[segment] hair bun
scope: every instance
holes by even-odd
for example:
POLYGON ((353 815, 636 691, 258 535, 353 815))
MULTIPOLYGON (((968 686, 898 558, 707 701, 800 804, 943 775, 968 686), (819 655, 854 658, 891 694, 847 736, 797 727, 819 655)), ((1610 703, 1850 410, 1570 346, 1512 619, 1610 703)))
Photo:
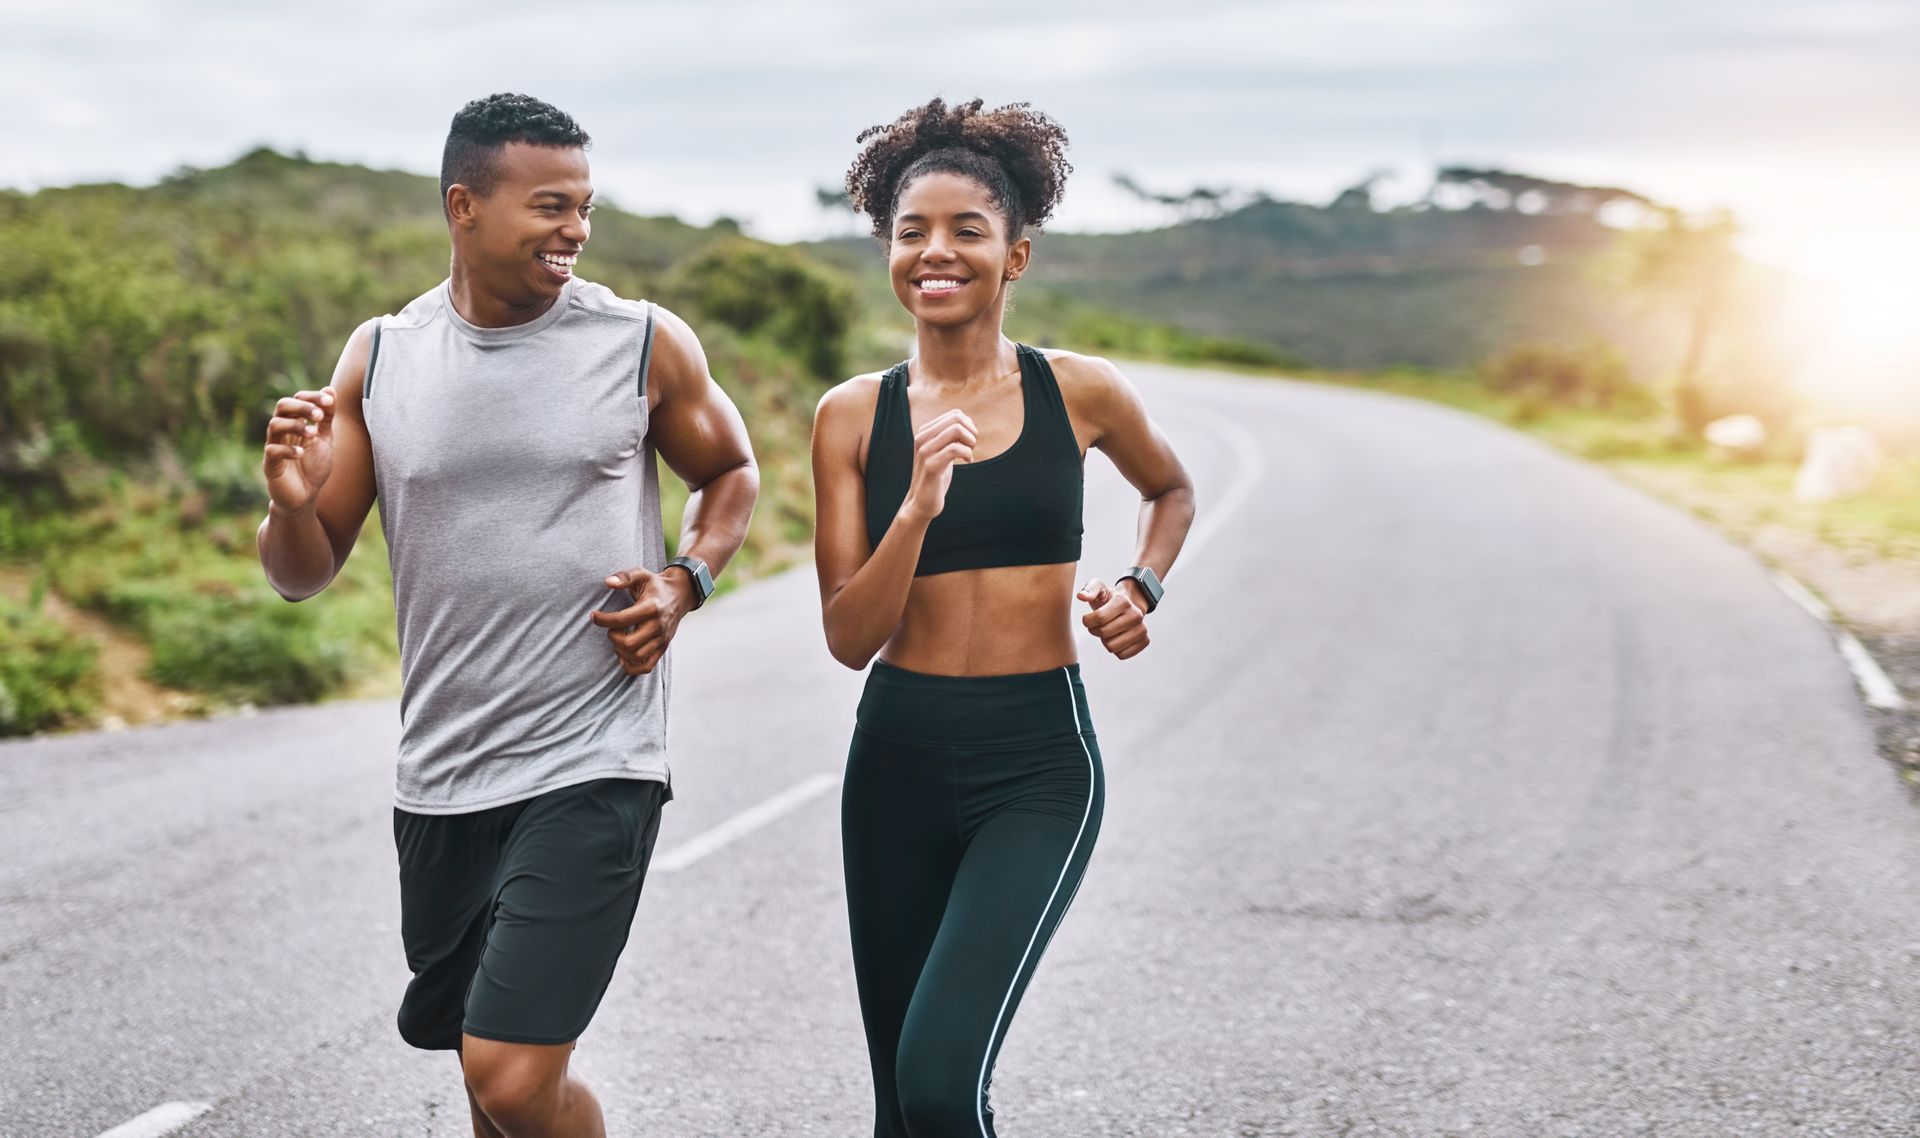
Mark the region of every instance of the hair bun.
POLYGON ((888 123, 866 128, 855 139, 862 147, 845 179, 853 207, 872 218, 875 236, 884 241, 889 233, 893 209, 911 168, 924 157, 937 157, 931 168, 947 169, 979 178, 1009 217, 1015 237, 1027 226, 1042 226, 1057 206, 1072 168, 1065 155, 1069 139, 1058 123, 1025 103, 1009 104, 987 111, 981 98, 950 107, 937 96, 888 123), (969 151, 992 165, 937 161, 941 151, 969 151))

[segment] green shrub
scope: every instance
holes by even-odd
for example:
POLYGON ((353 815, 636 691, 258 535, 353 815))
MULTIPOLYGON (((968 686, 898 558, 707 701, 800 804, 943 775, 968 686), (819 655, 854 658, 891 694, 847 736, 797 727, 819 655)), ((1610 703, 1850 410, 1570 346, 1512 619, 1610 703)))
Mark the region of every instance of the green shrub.
POLYGON ((30 608, 0 598, 0 736, 20 735, 85 719, 97 707, 99 691, 96 644, 75 639, 67 630, 30 608))
POLYGON ((763 336, 798 356, 812 375, 825 380, 841 377, 847 334, 858 314, 853 288, 840 274, 790 249, 742 239, 720 241, 696 252, 676 268, 667 283, 674 296, 684 300, 700 316, 746 334, 763 336))
POLYGON ((254 596, 197 597, 148 610, 144 623, 153 651, 147 674, 158 683, 261 704, 313 702, 345 686, 354 656, 354 645, 322 621, 318 608, 254 596))
POLYGON ((1541 343, 1517 345, 1486 360, 1479 372, 1490 390, 1518 399, 1529 411, 1527 418, 1537 418, 1546 406, 1579 407, 1633 414, 1650 412, 1655 405, 1648 391, 1634 380, 1619 350, 1597 341, 1580 348, 1541 343))

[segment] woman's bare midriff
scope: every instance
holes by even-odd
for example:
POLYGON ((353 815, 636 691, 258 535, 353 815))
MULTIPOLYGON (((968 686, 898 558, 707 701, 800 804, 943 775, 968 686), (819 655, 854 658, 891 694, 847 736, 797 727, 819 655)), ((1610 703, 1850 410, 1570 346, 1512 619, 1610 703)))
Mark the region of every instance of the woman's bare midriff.
POLYGON ((914 578, 898 630, 881 650, 879 658, 896 667, 929 674, 971 676, 1020 674, 1061 668, 1078 660, 1074 638, 1075 567, 1074 563, 958 571, 914 578))

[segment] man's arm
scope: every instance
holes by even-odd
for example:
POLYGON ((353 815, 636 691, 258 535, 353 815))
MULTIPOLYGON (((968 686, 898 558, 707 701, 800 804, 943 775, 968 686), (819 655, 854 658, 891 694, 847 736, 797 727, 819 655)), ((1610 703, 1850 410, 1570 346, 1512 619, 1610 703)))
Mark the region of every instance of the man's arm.
MULTIPOLYGON (((735 406, 710 375, 704 352, 688 324, 657 305, 654 345, 648 376, 649 440, 676 476, 692 490, 684 511, 678 553, 704 562, 716 578, 745 540, 759 486, 759 474, 743 420, 735 406)), ((636 604, 620 611, 591 613, 593 622, 607 628, 624 670, 633 675, 652 670, 670 643, 681 617, 694 606, 694 584, 684 571, 654 574, 640 566, 612 573, 605 583, 632 591, 636 604)))
POLYGON ((282 597, 294 602, 321 592, 335 577, 351 551, 373 503, 376 487, 370 444, 360 406, 374 322, 368 321, 354 331, 341 355, 329 385, 317 391, 302 391, 278 400, 267 433, 263 463, 269 494, 269 512, 256 533, 257 550, 268 581, 282 597))

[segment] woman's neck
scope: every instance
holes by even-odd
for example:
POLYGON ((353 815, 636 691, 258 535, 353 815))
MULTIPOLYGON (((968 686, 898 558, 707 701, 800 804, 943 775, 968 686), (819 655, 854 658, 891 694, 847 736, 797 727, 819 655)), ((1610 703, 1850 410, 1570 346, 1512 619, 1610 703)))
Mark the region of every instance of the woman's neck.
POLYGON ((964 388, 973 383, 996 376, 1007 370, 1013 357, 1013 347, 1003 334, 999 309, 997 305, 976 319, 957 326, 942 327, 919 323, 916 329, 916 351, 913 363, 914 381, 944 388, 964 388))

